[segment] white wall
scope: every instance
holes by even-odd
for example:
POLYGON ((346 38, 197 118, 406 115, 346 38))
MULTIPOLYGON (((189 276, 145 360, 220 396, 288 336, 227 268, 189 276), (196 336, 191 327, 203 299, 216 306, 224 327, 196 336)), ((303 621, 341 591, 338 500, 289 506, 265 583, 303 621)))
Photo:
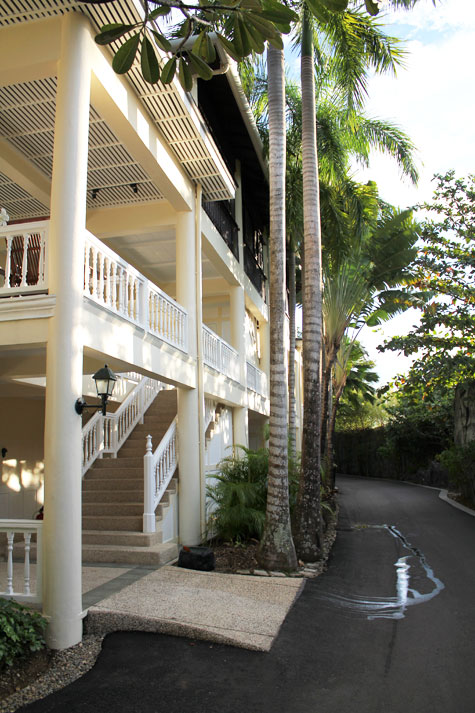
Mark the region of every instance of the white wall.
POLYGON ((0 518, 33 518, 43 501, 43 478, 44 466, 43 459, 44 441, 44 403, 43 399, 0 398, 0 448, 5 447, 9 450, 1 464, 0 493, 0 518))

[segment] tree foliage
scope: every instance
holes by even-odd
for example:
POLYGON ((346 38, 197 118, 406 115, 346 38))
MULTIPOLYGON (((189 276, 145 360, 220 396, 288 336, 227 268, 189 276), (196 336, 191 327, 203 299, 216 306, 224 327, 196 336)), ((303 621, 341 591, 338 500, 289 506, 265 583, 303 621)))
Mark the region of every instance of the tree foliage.
POLYGON ((436 188, 432 202, 424 204, 418 207, 431 212, 421 226, 420 246, 415 264, 414 287, 433 296, 423 309, 420 323, 408 335, 395 337, 379 349, 401 351, 406 355, 417 355, 407 378, 400 377, 397 383, 408 391, 421 392, 424 399, 438 386, 450 388, 462 381, 472 378, 475 373, 475 176, 459 180, 452 170, 444 175, 435 175, 436 188))

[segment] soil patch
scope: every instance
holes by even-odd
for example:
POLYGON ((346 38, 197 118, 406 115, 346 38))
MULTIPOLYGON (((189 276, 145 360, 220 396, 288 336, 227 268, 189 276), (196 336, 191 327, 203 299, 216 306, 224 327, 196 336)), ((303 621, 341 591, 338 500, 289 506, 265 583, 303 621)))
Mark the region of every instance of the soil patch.
POLYGON ((48 668, 53 654, 50 650, 44 649, 23 658, 19 658, 10 666, 0 672, 0 699, 6 698, 15 692, 20 690, 34 681, 48 668))
POLYGON ((213 546, 215 558, 215 571, 226 573, 235 573, 239 571, 258 569, 258 564, 256 558, 258 544, 255 540, 247 543, 236 545, 232 543, 222 543, 213 546))

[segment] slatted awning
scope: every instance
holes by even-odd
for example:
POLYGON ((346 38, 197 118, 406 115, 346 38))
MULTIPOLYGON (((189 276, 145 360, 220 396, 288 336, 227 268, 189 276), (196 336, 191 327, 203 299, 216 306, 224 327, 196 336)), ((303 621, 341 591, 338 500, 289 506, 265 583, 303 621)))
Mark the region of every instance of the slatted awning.
MULTIPOLYGON (((137 64, 128 75, 128 80, 153 123, 164 137, 190 180, 202 184, 204 199, 208 201, 221 200, 232 197, 233 181, 221 157, 209 130, 205 125, 191 96, 183 91, 177 83, 150 86, 142 79, 140 68, 137 64)), ((0 135, 25 156, 43 173, 51 179, 52 166, 56 93, 56 79, 52 77, 0 88, 0 135)), ((133 158, 95 109, 91 106, 89 146, 88 191, 88 207, 108 206, 157 200, 162 197, 157 187, 144 170, 133 158)), ((71 10, 80 11, 90 17, 96 29, 113 21, 134 22, 140 19, 142 6, 135 0, 117 0, 113 3, 97 5, 85 5, 75 0, 2 0, 0 12, 0 27, 63 14, 71 10)), ((0 175, 0 205, 5 206, 12 219, 32 217, 47 214, 48 210, 5 176, 0 175)))

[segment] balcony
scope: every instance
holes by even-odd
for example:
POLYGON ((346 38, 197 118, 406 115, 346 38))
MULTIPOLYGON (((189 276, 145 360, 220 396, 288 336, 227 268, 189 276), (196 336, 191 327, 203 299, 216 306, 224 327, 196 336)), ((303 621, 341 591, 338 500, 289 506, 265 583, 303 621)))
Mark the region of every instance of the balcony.
POLYGON ((202 325, 203 356, 203 360, 206 365, 219 372, 227 376, 236 382, 240 382, 240 374, 239 355, 237 351, 205 325, 202 325))
MULTIPOLYGON (((143 275, 89 232, 85 230, 84 241, 84 276, 83 291, 84 297, 104 309, 138 326, 172 346, 187 353, 187 313, 182 307, 143 275)), ((0 298, 37 293, 48 293, 48 238, 49 220, 44 222, 11 226, 0 230, 0 262, 3 267, 0 272, 3 277, 3 286, 0 281, 0 298), (2 241, 5 241, 5 251, 1 247, 2 241)))
POLYGON ((203 202, 203 208, 211 221, 237 260, 239 260, 238 227, 232 214, 227 201, 219 201, 217 202, 203 202))

